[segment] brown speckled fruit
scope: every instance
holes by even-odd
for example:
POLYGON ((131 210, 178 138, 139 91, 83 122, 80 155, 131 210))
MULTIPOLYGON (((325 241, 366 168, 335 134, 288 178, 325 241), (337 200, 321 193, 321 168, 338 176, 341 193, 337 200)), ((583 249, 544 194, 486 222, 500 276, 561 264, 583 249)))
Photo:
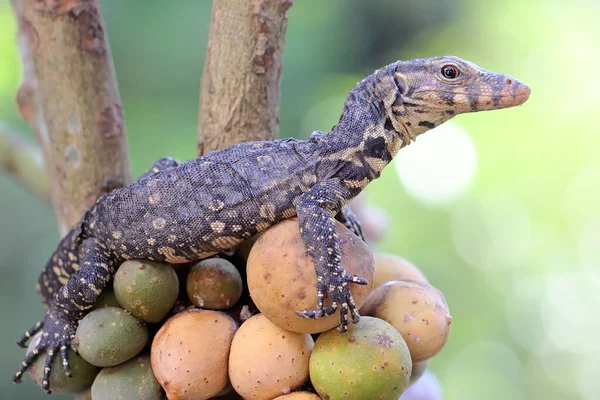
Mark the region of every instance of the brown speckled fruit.
POLYGON ((234 390, 246 399, 253 399, 270 400, 277 396, 285 394, 301 385, 308 378, 309 368, 309 357, 314 344, 312 337, 308 334, 294 333, 278 327, 272 323, 262 314, 258 314, 245 321, 234 336, 229 357, 229 376, 234 390))
POLYGON ((104 399, 127 400, 131 399, 144 400, 159 400, 163 399, 163 392, 161 387, 156 380, 153 374, 150 363, 150 357, 146 355, 137 357, 117 366, 103 369, 95 379, 91 389, 92 399, 104 399))
POLYGON ((236 328, 235 322, 226 313, 208 310, 190 309, 182 312, 168 319, 157 333, 153 341, 151 351, 151 359, 152 369, 158 381, 166 392, 169 399, 192 400, 204 400, 215 396, 225 388, 228 382, 227 374, 229 350, 236 328))
POLYGON ((121 308, 113 307, 106 307, 90 312, 80 321, 75 336, 75 343, 80 355, 91 364, 102 367, 108 367, 120 364, 136 356, 144 347, 147 343, 149 338, 147 326, 121 308))
POLYGON ((241 296, 243 287, 241 275, 231 262, 221 258, 212 258, 201 261, 192 267, 186 279, 186 288, 189 300, 195 305, 201 308, 216 310, 225 310, 234 306, 241 296))
POLYGON ((399 256, 385 253, 378 253, 374 255, 375 264, 374 281, 374 289, 389 281, 396 280, 409 280, 426 283, 428 282, 423 273, 411 262, 399 256))
POLYGON ((413 362, 425 360, 437 354, 447 342, 450 331, 451 317, 443 294, 438 290, 429 284, 410 281, 391 281, 374 290, 360 310, 361 315, 368 315, 380 318, 390 323, 399 331, 409 347, 413 362))
MULTIPOLYGON (((73 350, 69 349, 68 354, 72 377, 67 377, 64 372, 61 359, 58 355, 54 358, 50 378, 50 387, 53 393, 58 394, 67 394, 80 392, 90 387, 100 369, 92 365, 76 354, 73 350)), ((44 368, 46 353, 42 351, 37 358, 27 371, 34 382, 41 387, 43 378, 44 368)), ((27 354, 31 353, 33 347, 38 344, 41 337, 41 331, 32 338, 27 350, 27 354)))
POLYGON ((335 329, 321 334, 316 341, 310 360, 310 379, 316 390, 322 398, 332 400, 364 400, 368 399, 387 400, 396 400, 407 387, 412 367, 410 355, 405 342, 395 328, 383 320, 362 316, 357 325, 351 325, 346 334, 341 334, 335 329))
POLYGON ((121 265, 115 274, 113 286, 114 292, 119 304, 133 315, 144 321, 153 323, 161 321, 173 307, 177 298, 179 290, 179 281, 176 273, 169 264, 146 260, 128 260, 121 265))
MULTIPOLYGON (((298 316, 294 310, 312 309, 316 306, 317 296, 316 286, 317 279, 312 258, 308 255, 298 227, 298 220, 294 218, 286 220, 272 227, 263 233, 251 250, 247 266, 247 278, 251 297, 258 308, 271 322, 287 330, 303 333, 314 333, 323 332, 339 325, 340 321, 339 310, 331 316, 318 319, 306 319, 298 316)), ((369 285, 362 286, 350 283, 351 292, 358 307, 362 304, 371 290, 373 278, 373 256, 367 245, 340 223, 336 223, 341 248, 342 266, 349 274, 368 279, 369 285)))

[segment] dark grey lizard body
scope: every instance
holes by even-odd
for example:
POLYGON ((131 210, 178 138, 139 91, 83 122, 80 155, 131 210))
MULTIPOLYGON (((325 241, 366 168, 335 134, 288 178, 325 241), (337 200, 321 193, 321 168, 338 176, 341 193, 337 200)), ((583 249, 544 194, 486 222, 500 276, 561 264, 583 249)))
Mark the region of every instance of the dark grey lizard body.
POLYGON ((78 322, 94 304, 97 297, 123 260, 134 258, 152 259, 176 263, 192 262, 229 248, 284 219, 298 216, 301 233, 309 253, 313 257, 318 281, 318 296, 315 309, 302 312, 302 316, 316 318, 341 310, 341 329, 345 331, 348 321, 358 321, 358 314, 349 290, 349 283, 365 284, 364 279, 348 275, 340 265, 340 255, 334 218, 368 183, 377 178, 396 153, 418 135, 459 113, 508 107, 520 104, 529 96, 529 88, 513 78, 486 71, 452 56, 393 63, 359 82, 346 101, 340 121, 329 133, 316 132, 306 141, 291 139, 239 144, 178 165, 175 161, 167 159, 160 161, 138 181, 103 196, 62 241, 41 275, 38 288, 43 301, 49 304, 49 314, 19 341, 21 345, 36 331, 43 330, 42 340, 15 375, 16 382, 40 351, 47 351, 45 385, 47 390, 50 362, 59 349, 68 373, 66 354, 78 322))

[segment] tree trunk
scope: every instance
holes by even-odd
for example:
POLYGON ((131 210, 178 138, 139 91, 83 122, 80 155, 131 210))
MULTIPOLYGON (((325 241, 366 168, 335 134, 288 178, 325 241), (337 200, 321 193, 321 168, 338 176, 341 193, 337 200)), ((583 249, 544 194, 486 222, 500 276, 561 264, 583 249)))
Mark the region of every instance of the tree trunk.
POLYGON ((98 0, 76 1, 35 1, 13 0, 21 37, 25 37, 24 67, 27 72, 28 62, 32 61, 31 76, 26 76, 18 95, 18 100, 21 112, 30 123, 37 135, 44 154, 56 201, 55 208, 56 215, 62 227, 70 227, 79 220, 85 209, 92 205, 100 195, 131 182, 130 168, 122 110, 110 51, 99 8, 98 0), (26 60, 29 53, 31 60, 26 60))
POLYGON ((214 149, 221 149, 238 142, 276 139, 278 135, 280 81, 282 70, 284 36, 287 25, 287 13, 294 0, 214 0, 203 74, 201 82, 199 120, 199 137, 198 152, 200 156, 214 149))

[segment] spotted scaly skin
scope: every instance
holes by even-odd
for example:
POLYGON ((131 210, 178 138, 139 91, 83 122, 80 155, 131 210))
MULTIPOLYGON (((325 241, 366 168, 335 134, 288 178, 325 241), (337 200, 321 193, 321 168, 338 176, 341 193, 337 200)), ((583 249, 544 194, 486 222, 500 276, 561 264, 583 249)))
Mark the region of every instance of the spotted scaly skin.
POLYGON ((297 216, 302 237, 309 253, 315 261, 318 295, 315 308, 298 312, 302 317, 319 318, 341 310, 340 330, 345 331, 349 321, 358 322, 359 315, 349 289, 349 283, 367 284, 363 278, 349 275, 341 266, 341 255, 335 223, 335 216, 358 233, 360 228, 345 205, 375 179, 400 149, 422 133, 461 113, 504 108, 522 104, 529 96, 530 88, 512 77, 487 71, 456 57, 449 56, 396 62, 376 71, 358 83, 348 96, 339 123, 328 133, 316 132, 307 140, 288 139, 238 144, 180 164, 169 158, 160 160, 136 182, 102 196, 59 244, 40 277, 37 288, 43 303, 49 308, 46 315, 17 342, 23 347, 29 337, 41 330, 43 338, 25 359, 12 380, 19 382, 24 372, 40 353, 46 352, 43 389, 48 391, 51 361, 60 352, 65 372, 70 374, 66 351, 71 344, 78 322, 94 305, 97 298, 122 262, 129 259, 146 259, 180 263, 196 261, 227 249, 285 219, 297 216))

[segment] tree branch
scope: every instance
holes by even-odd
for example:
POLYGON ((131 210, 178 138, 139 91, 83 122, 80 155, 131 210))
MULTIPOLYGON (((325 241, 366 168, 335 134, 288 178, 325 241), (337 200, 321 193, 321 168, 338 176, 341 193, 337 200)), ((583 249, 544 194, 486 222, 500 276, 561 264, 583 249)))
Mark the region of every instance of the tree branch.
MULTIPOLYGON (((100 196, 106 192, 130 182, 131 178, 121 105, 109 47, 100 14, 98 0, 13 0, 13 6, 19 22, 20 35, 26 39, 26 47, 30 54, 37 87, 26 80, 19 91, 18 100, 22 116, 33 125, 46 157, 46 163, 52 179, 52 188, 57 194, 55 211, 59 220, 70 226, 77 222, 85 210, 100 196), (44 124, 38 122, 43 117, 44 124)), ((28 64, 24 58, 25 70, 28 64)))
MULTIPOLYGON (((35 133, 41 154, 45 172, 46 184, 48 189, 47 194, 57 219, 60 215, 59 194, 58 188, 48 184, 53 181, 52 176, 52 165, 49 157, 50 145, 47 129, 43 116, 37 89, 37 80, 35 74, 32 56, 29 48, 28 39, 26 34, 28 26, 22 16, 23 10, 20 2, 12 0, 14 11, 18 26, 18 40, 22 63, 23 75, 23 79, 16 96, 16 100, 21 116, 29 125, 32 131, 35 133)), ((63 220, 58 219, 59 232, 66 233, 66 226, 63 220)))
POLYGON ((198 154, 202 155, 212 150, 225 147, 238 142, 276 139, 278 135, 280 81, 282 70, 284 39, 287 23, 287 12, 293 4, 293 0, 251 0, 241 2, 237 0, 214 0, 204 69, 201 83, 199 117, 199 137, 198 154))
POLYGON ((17 180, 33 192, 45 200, 49 200, 49 188, 48 181, 43 166, 43 157, 40 151, 39 147, 30 142, 22 135, 10 130, 7 126, 0 122, 0 168, 10 174, 17 180))

